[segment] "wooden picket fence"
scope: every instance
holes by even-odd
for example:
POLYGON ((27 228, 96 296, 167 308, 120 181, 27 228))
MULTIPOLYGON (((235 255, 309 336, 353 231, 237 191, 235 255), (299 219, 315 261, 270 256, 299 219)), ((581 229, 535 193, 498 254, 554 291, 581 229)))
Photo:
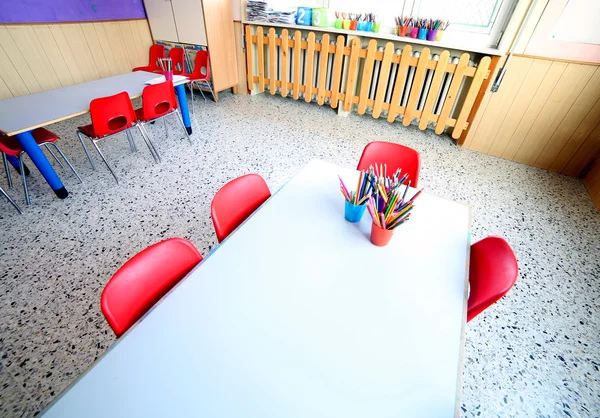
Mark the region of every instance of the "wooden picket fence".
POLYGON ((298 100, 303 92, 305 102, 315 101, 322 106, 327 98, 331 107, 343 106, 343 111, 351 111, 356 104, 358 114, 364 114, 369 107, 374 118, 379 118, 382 112, 387 112, 387 121, 394 122, 397 116, 402 116, 402 124, 407 126, 415 119, 419 119, 419 129, 426 129, 429 123, 436 123, 435 133, 440 134, 448 127, 453 127, 452 138, 458 138, 467 126, 467 119, 484 80, 489 76, 490 57, 484 56, 475 67, 469 65, 470 56, 466 53, 461 55, 457 64, 449 63, 450 51, 443 51, 437 60, 430 59, 430 48, 424 47, 420 52, 420 57, 413 57, 411 45, 405 45, 400 54, 394 52, 394 44, 388 41, 383 52, 378 50, 377 40, 372 39, 365 50, 361 47, 359 38, 353 39, 349 46, 345 46, 345 37, 339 34, 335 44, 330 44, 330 35, 326 33, 321 36, 321 42, 315 42, 315 32, 309 32, 306 40, 302 40, 300 31, 295 31, 294 36, 290 37, 286 28, 281 31, 281 37, 277 36, 274 28, 270 28, 266 37, 261 26, 256 27, 256 35, 252 34, 251 25, 246 25, 246 52, 249 90, 254 90, 257 83, 260 93, 268 88, 272 96, 280 91, 281 96, 298 100), (374 81, 377 87, 373 98, 368 97, 374 81), (317 68, 315 60, 315 51, 321 53, 317 68), (390 71, 393 67, 394 82, 390 84, 390 71), (454 110, 455 103, 460 94, 462 100, 454 110), (405 106, 400 105, 403 96, 407 97, 405 106), (302 50, 306 50, 306 58, 301 61, 302 50), (467 92, 460 91, 463 84, 469 88, 467 92), (333 66, 329 62, 329 54, 333 54, 333 66), (378 71, 375 77, 373 70, 378 62, 378 71), (314 83, 315 71, 318 71, 318 81, 314 83), (268 54, 268 69, 265 62, 265 54, 268 54), (408 82, 407 74, 411 74, 412 81, 408 82), (387 90, 393 85, 392 94, 387 90), (305 77, 300 77, 302 69, 305 77), (439 112, 434 114, 434 106, 439 112), (452 74, 451 80, 446 74, 452 74))

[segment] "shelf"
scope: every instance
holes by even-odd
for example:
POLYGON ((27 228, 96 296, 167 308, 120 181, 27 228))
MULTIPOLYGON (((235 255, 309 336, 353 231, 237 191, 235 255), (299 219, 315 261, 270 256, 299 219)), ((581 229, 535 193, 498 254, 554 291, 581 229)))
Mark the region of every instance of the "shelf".
POLYGON ((387 40, 409 44, 416 44, 441 49, 448 49, 460 51, 472 52, 486 55, 497 56, 501 56, 505 54, 496 48, 482 47, 468 47, 462 44, 444 41, 430 41, 398 36, 392 33, 377 33, 353 30, 337 29, 333 27, 326 27, 304 26, 292 24, 284 24, 268 22, 243 20, 241 23, 259 26, 265 26, 278 27, 299 30, 307 30, 311 31, 333 33, 387 40))

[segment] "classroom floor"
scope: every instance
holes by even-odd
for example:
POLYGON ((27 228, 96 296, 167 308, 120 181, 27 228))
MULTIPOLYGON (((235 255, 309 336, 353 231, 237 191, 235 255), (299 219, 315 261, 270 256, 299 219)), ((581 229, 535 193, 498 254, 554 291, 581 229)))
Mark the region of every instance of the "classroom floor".
MULTIPOLYGON (((429 192, 473 206, 472 242, 493 234, 504 236, 515 250, 520 266, 519 280, 508 296, 468 324, 463 381, 462 416, 598 416, 600 412, 600 305, 600 216, 580 180, 456 147, 448 137, 363 116, 338 117, 332 109, 267 95, 250 97, 224 94, 218 104, 197 100, 192 147, 181 139, 181 130, 172 122, 167 139, 161 123, 149 127, 164 161, 157 165, 137 135, 139 152, 132 155, 124 135, 99 143, 122 181, 118 186, 97 157, 97 170, 92 172, 73 130, 87 121, 87 115, 49 127, 63 137, 60 144, 85 181, 81 185, 69 172, 61 175, 71 195, 64 201, 56 199, 35 169, 29 179, 32 204, 21 217, 5 202, 0 202, 0 353, 0 416, 33 416, 61 392, 116 340, 100 312, 99 298, 105 283, 124 261, 147 246, 170 236, 188 237, 205 255, 217 244, 208 210, 211 198, 226 181, 249 172, 258 172, 274 191, 311 159, 322 159, 348 167, 355 167, 366 142, 376 139, 399 142, 419 150, 423 159, 420 183, 429 192)), ((12 196, 24 204, 19 179, 17 175, 12 196)), ((5 177, 0 174, 0 185, 7 189, 5 177)))

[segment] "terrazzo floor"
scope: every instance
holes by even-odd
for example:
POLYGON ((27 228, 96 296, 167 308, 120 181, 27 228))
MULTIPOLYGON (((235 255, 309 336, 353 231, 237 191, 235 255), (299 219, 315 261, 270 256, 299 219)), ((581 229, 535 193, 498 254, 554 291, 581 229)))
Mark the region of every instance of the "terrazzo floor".
MULTIPOLYGON (((138 153, 132 155, 124 135, 99 144, 121 177, 118 186, 97 157, 97 170, 92 172, 74 133, 75 126, 89 122, 87 115, 49 127, 63 137, 60 144, 85 181, 81 185, 69 172, 61 175, 71 195, 65 201, 56 199, 35 169, 29 180, 32 205, 20 217, 7 202, 0 202, 0 417, 35 416, 116 340, 100 312, 99 298, 104 285, 120 265, 137 252, 158 241, 175 235, 190 239, 205 255, 217 244, 209 214, 210 199, 227 180, 249 172, 258 172, 275 191, 308 161, 315 158, 354 168, 365 144, 374 139, 395 141, 417 149, 422 155, 421 185, 429 192, 473 206, 472 241, 493 234, 505 236, 514 249, 520 265, 519 279, 509 295, 468 324, 461 410, 463 416, 599 417, 600 411, 600 217, 580 180, 459 148, 447 137, 363 116, 338 117, 330 108, 264 95, 250 97, 224 94, 218 103, 196 100, 193 146, 181 140, 180 128, 172 121, 167 139, 161 124, 149 127, 164 161, 156 165, 137 133, 138 153)), ((19 179, 11 195, 24 205, 19 179)), ((5 176, 0 176, 0 184, 7 190, 5 176)))

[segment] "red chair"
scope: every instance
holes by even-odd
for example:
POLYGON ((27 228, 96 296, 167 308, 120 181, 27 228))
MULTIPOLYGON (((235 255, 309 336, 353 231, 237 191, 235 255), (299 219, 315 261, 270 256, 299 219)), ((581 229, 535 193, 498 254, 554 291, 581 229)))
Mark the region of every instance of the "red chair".
POLYGON ((130 131, 134 126, 138 128, 155 161, 160 161, 160 157, 155 148, 137 121, 137 117, 127 92, 122 92, 115 95, 101 98, 94 99, 90 104, 91 125, 77 127, 77 133, 92 168, 95 170, 95 167, 81 135, 82 134, 88 137, 113 176, 118 184, 118 179, 112 168, 98 147, 97 142, 108 137, 121 132, 126 132, 132 151, 136 151, 134 139, 130 131))
POLYGON ((403 173, 408 173, 409 176, 406 182, 411 181, 411 187, 417 187, 421 163, 420 156, 418 152, 408 147, 394 143, 379 141, 373 141, 366 145, 364 149, 356 170, 368 170, 371 165, 378 164, 387 164, 387 172, 390 176, 394 174, 399 167, 403 173))
POLYGON ((186 72, 185 59, 185 53, 184 49, 175 47, 170 49, 169 54, 169 58, 171 58, 173 67, 173 75, 182 75, 186 72))
POLYGON ((203 258, 191 242, 182 238, 171 238, 153 245, 140 252, 125 263, 113 276, 106 285, 101 296, 101 311, 118 338, 134 324, 168 292, 190 272, 203 258))
POLYGON ((149 72, 162 73, 162 71, 158 63, 158 58, 164 58, 165 49, 163 45, 154 44, 150 47, 149 58, 149 65, 135 68, 131 71, 145 71, 149 72))
POLYGON ((206 98, 201 87, 204 83, 209 89, 214 98, 215 97, 214 92, 211 86, 210 77, 210 61, 209 52, 205 50, 201 50, 196 53, 196 56, 194 70, 191 74, 183 74, 191 80, 189 87, 192 94, 192 112, 194 112, 194 100, 193 89, 195 83, 206 101, 206 98))
POLYGON ((167 125, 164 118, 172 114, 176 114, 186 136, 191 145, 192 143, 179 111, 172 81, 169 80, 159 84, 145 86, 142 93, 142 108, 135 110, 139 125, 141 126, 142 130, 146 131, 146 136, 149 136, 145 128, 146 124, 162 118, 164 122, 165 131, 168 137, 167 125))
POLYGON ((470 262, 470 271, 469 275, 470 289, 468 304, 467 322, 473 318, 507 294, 515 283, 518 275, 518 265, 515 255, 508 243, 502 237, 491 236, 471 245, 470 262))
MULTIPOLYGON (((58 135, 44 128, 37 128, 31 132, 34 139, 39 146, 45 149, 50 153, 64 171, 64 166, 57 156, 52 150, 52 147, 62 157, 79 181, 83 182, 81 178, 66 156, 55 142, 59 140, 58 135)), ((7 156, 16 157, 19 159, 20 171, 21 173, 25 172, 23 158, 25 152, 17 138, 13 136, 0 136, 0 151, 2 154, 4 166, 9 186, 12 190, 13 186, 10 171, 7 160, 7 156)), ((27 205, 30 205, 30 199, 27 186, 26 175, 21 175, 26 202, 27 205)))
POLYGON ((215 195, 211 204, 211 214, 216 234, 219 242, 221 242, 242 223, 271 196, 270 190, 262 177, 257 174, 248 174, 230 181, 221 188, 215 195))

